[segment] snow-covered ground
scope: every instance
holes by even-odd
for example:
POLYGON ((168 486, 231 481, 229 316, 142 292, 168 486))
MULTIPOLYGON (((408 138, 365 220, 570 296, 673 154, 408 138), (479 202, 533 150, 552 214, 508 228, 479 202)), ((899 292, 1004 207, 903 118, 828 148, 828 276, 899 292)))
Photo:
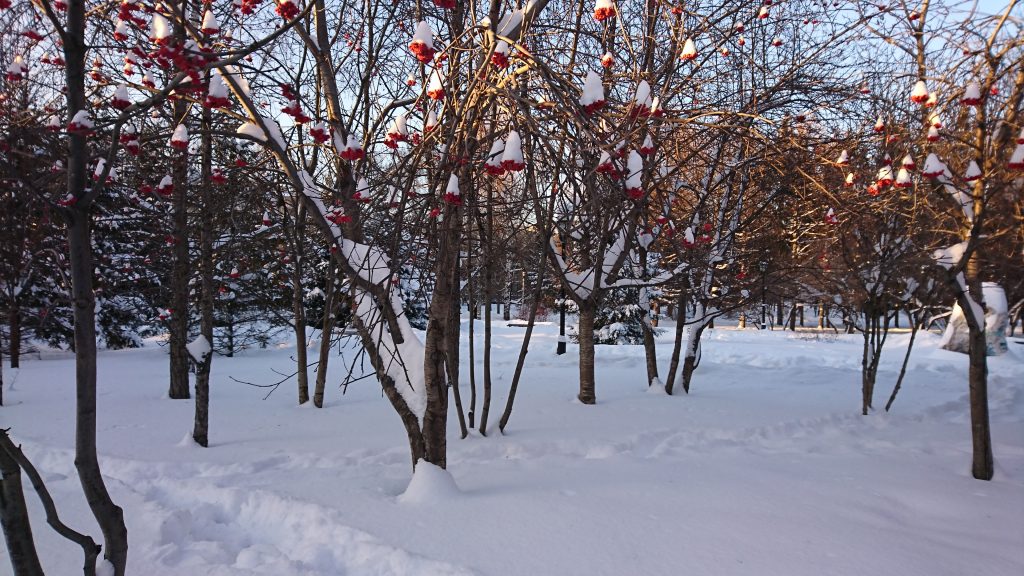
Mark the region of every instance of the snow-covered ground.
MULTIPOLYGON (((648 392, 641 346, 604 346, 597 349, 597 406, 578 404, 575 347, 555 357, 556 325, 539 326, 507 435, 496 431, 524 329, 500 326, 495 333, 495 387, 490 436, 459 439, 455 414, 449 419, 449 468, 458 490, 435 475, 418 479, 404 498, 412 474, 402 426, 372 379, 354 383, 345 396, 331 384, 324 409, 296 406, 292 381, 264 400, 267 391, 231 381, 273 382, 273 369, 290 372, 292 349, 255 350, 214 361, 210 449, 190 444, 192 402, 166 400, 166 357, 159 347, 100 353, 100 460, 114 499, 126 512, 130 542, 130 574, 150 576, 237 575, 663 575, 781 575, 1020 576, 1024 570, 1024 346, 1011 343, 1011 354, 990 360, 990 395, 997 470, 992 483, 971 479, 965 356, 938 350, 938 336, 921 334, 903 390, 891 413, 859 416, 858 337, 721 328, 708 334, 690 395, 672 397, 648 392)), ((60 354, 25 361, 0 410, 0 422, 40 468, 68 523, 99 538, 73 469, 73 361, 60 354)), ((48 575, 80 573, 80 551, 48 530, 32 492, 28 492, 35 530, 48 575)), ((895 335, 883 361, 875 404, 884 406, 908 336, 895 335)), ((667 366, 671 330, 659 342, 662 370, 667 366)), ((463 399, 469 403, 467 351, 463 350, 463 399)), ((5 548, 0 547, 0 575, 11 571, 5 548)), ((334 358, 331 381, 339 381, 343 365, 334 358)))

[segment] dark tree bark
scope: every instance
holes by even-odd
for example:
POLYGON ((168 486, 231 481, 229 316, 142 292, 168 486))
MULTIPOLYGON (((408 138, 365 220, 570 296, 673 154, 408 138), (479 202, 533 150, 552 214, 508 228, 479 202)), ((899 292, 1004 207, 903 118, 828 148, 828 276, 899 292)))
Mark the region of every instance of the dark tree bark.
MULTIPOLYGON (((189 378, 189 357, 186 347, 188 340, 189 316, 189 278, 190 274, 188 220, 188 192, 189 188, 187 151, 176 151, 172 166, 172 177, 174 185, 173 208, 173 227, 171 235, 174 243, 172 252, 173 262, 169 285, 171 293, 170 307, 172 312, 169 324, 170 331, 169 338, 169 390, 168 394, 171 399, 190 399, 189 378)), ((190 105, 182 98, 173 103, 173 120, 175 126, 186 121, 190 105)), ((184 40, 184 29, 179 29, 180 40, 184 40)))
POLYGON ((292 305, 294 336, 296 344, 296 371, 299 406, 309 401, 308 372, 308 361, 306 335, 306 325, 304 305, 304 290, 302 273, 305 263, 304 254, 306 209, 303 203, 296 206, 295 216, 294 253, 294 259, 292 267, 292 305))
POLYGON ((544 284, 542 274, 545 260, 544 251, 547 242, 544 238, 538 250, 537 276, 538 282, 535 288, 523 343, 522 343, 518 357, 505 408, 499 423, 499 429, 503 434, 510 418, 529 347, 529 343, 533 332, 537 311, 539 307, 540 299, 544 284))
POLYGON ((77 544, 82 548, 84 557, 83 570, 84 576, 95 576, 96 560, 100 552, 100 548, 91 537, 74 530, 62 522, 59 518, 55 504, 39 473, 18 446, 14 445, 8 435, 6 430, 0 429, 0 456, 8 456, 23 470, 30 481, 42 505, 45 512, 47 524, 63 537, 77 544))
POLYGON ((642 324, 642 333, 646 364, 647 380, 649 386, 659 379, 654 329, 646 318, 642 324))
POLYGON ((36 550, 21 480, 21 469, 17 461, 4 448, 0 446, 0 524, 3 530, 8 553, 13 569, 14 576, 42 576, 43 572, 36 550))
POLYGON ((493 213, 490 207, 494 206, 493 197, 493 186, 487 185, 487 191, 486 238, 482 238, 484 245, 484 304, 485 308, 484 317, 483 398, 479 432, 486 437, 492 392, 491 356, 492 338, 492 314, 491 305, 493 290, 493 242, 494 236, 493 213))
POLYGON ((335 319, 335 273, 333 264, 329 262, 326 277, 324 313, 321 332, 321 336, 313 399, 314 406, 322 409, 324 397, 335 319))
MULTIPOLYGON (((449 319, 449 323, 456 335, 454 340, 448 343, 447 377, 454 401, 460 429, 460 437, 464 439, 468 436, 467 418, 464 412, 460 389, 460 358, 459 339, 461 332, 461 303, 457 300, 451 307, 449 319)), ((454 276, 457 279, 461 278, 461 258, 456 257, 454 276)), ((456 299, 459 291, 456 291, 456 299)))
POLYGON ((907 313, 909 322, 911 327, 911 334, 906 351, 896 383, 885 406, 885 411, 888 412, 895 400, 901 388, 904 378, 917 333, 921 326, 921 324, 908 307, 907 313))
POLYGON ((470 401, 467 415, 468 425, 471 429, 476 427, 476 416, 477 394, 475 361, 476 363, 475 344, 476 333, 475 328, 475 321, 476 317, 475 310, 476 303, 474 273, 472 251, 471 249, 467 257, 468 271, 468 279, 467 283, 468 293, 468 311, 470 315, 470 320, 468 328, 468 336, 470 401))
POLYGON ((673 347, 668 374, 666 379, 665 388, 667 394, 673 395, 675 378, 678 370, 682 341, 685 330, 686 312, 686 291, 681 287, 676 306, 676 327, 673 347))
POLYGON ((862 415, 867 415, 869 411, 873 409, 873 394, 876 382, 881 353, 888 335, 889 323, 889 316, 882 303, 873 298, 865 304, 863 313, 865 322, 863 334, 862 371, 862 415))
MULTIPOLYGON (((213 341, 214 283, 213 240, 214 233, 212 220, 213 210, 213 199, 211 178, 212 165, 211 113, 208 108, 203 108, 203 117, 201 173, 203 177, 201 186, 202 202, 200 240, 201 290, 200 301, 200 334, 212 346, 213 341)), ((195 359, 197 365, 195 387, 196 394, 193 439, 199 446, 207 447, 209 442, 209 383, 213 355, 212 350, 203 358, 195 359)))
POLYGON ((450 356, 453 342, 457 347, 459 335, 459 322, 452 322, 452 312, 459 310, 458 299, 459 281, 458 272, 459 220, 456 214, 450 214, 446 221, 437 260, 435 290, 430 307, 424 354, 424 384, 427 395, 427 405, 422 421, 423 452, 422 459, 441 468, 446 468, 446 436, 448 393, 448 371, 453 360, 450 356))
MULTIPOLYGON (((76 371, 76 404, 75 465, 87 501, 104 536, 104 557, 115 567, 115 576, 124 576, 126 567, 128 544, 122 509, 112 502, 99 467, 96 440, 97 396, 95 310, 95 299, 92 285, 94 268, 91 241, 91 216, 89 212, 74 208, 68 212, 69 256, 74 308, 74 332, 76 371)), ((85 165, 84 138, 72 137, 72 153, 69 158, 69 178, 75 179, 76 164, 81 162, 82 181, 84 189, 85 165), (76 143, 81 145, 81 155, 75 153, 76 143)))
POLYGON ((20 346, 22 337, 21 332, 21 311, 17 296, 13 296, 11 300, 8 310, 9 342, 9 359, 12 369, 16 369, 20 367, 20 346))
MULTIPOLYGON (((649 299, 642 299, 641 303, 645 304, 643 312, 644 316, 641 323, 642 331, 642 338, 645 354, 647 377, 647 382, 649 386, 659 379, 656 350, 654 328, 658 324, 652 319, 651 308, 651 304, 649 299)), ((644 277, 645 281, 647 277, 646 273, 648 258, 648 253, 646 249, 641 247, 639 251, 641 269, 645 271, 644 277)), ((642 291, 646 291, 646 288, 641 288, 642 291)))
POLYGON ((594 374, 595 370, 594 326, 596 313, 596 306, 589 299, 579 302, 579 320, 578 337, 580 349, 579 356, 579 371, 580 377, 578 398, 582 403, 591 405, 596 403, 595 378, 594 374))
POLYGON ((984 299, 981 278, 980 254, 976 251, 969 258, 965 271, 968 287, 968 293, 958 293, 958 300, 963 311, 969 328, 969 390, 972 436, 972 474, 974 478, 982 480, 991 480, 994 474, 994 460, 991 440, 987 386, 987 344, 984 326, 985 321, 984 317, 978 318, 971 301, 971 294, 976 296, 978 306, 984 311, 984 299))
MULTIPOLYGON (((85 134, 76 133, 68 136, 67 191, 77 202, 63 213, 66 219, 73 309, 76 388, 75 465, 87 502, 104 536, 104 557, 114 566, 115 576, 125 576, 128 548, 127 533, 121 508, 114 504, 108 493, 99 467, 96 442, 97 392, 97 366, 95 300, 93 285, 94 268, 91 229, 91 198, 86 195, 88 153, 85 134)), ((64 43, 65 68, 68 109, 76 111, 87 109, 85 85, 85 0, 69 0, 64 43)))

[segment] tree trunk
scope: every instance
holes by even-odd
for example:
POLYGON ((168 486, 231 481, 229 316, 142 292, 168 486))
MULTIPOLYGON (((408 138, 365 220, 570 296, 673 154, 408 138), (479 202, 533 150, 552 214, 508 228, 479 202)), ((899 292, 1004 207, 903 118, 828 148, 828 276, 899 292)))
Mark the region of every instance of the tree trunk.
MULTIPOLYGON (((172 399, 190 399, 189 378, 189 357, 186 347, 188 340, 189 318, 189 284, 190 274, 188 220, 188 195, 189 187, 187 151, 173 151, 172 176, 174 185, 173 200, 172 255, 173 259, 171 277, 169 284, 171 313, 169 342, 170 380, 168 396, 172 399)), ((174 101, 172 118, 175 126, 186 121, 190 105, 183 99, 174 101)), ((179 31, 182 41, 184 32, 179 31)))
POLYGON ((8 310, 9 340, 9 359, 12 370, 20 367, 20 346, 22 337, 21 334, 21 313, 19 304, 15 295, 11 300, 8 310))
MULTIPOLYGON (((446 468, 446 437, 449 385, 449 380, 454 386, 458 384, 458 350, 460 327, 459 268, 460 221, 457 207, 452 207, 444 220, 444 229, 439 238, 439 248, 435 271, 435 287, 428 314, 428 323, 424 348, 424 384, 427 400, 421 426, 423 448, 422 459, 441 468, 446 468)), ((417 457, 414 450, 414 466, 417 457)))
POLYGON ((305 265, 304 253, 306 209, 304 203, 297 203, 295 211, 295 229, 293 250, 294 254, 292 273, 292 290, 293 324, 296 346, 296 372, 298 392, 298 404, 302 405, 309 401, 307 341, 305 312, 304 307, 304 296, 303 269, 305 265))
POLYGON ((472 428, 476 428, 476 413, 477 395, 475 361, 476 361, 475 350, 475 339, 476 335, 475 328, 475 309, 476 303, 472 251, 467 257, 468 269, 467 273, 469 277, 467 284, 468 288, 468 309, 470 322, 468 328, 469 375, 470 393, 470 401, 468 413, 468 425, 472 428))
MULTIPOLYGON (((656 382, 660 384, 658 371, 654 328, 656 325, 652 314, 648 288, 640 288, 640 305, 645 314, 641 321, 642 337, 645 355, 647 378, 648 386, 652 385, 656 382)), ((646 251, 641 252, 642 265, 646 270, 646 251)))
POLYGON ((643 344, 645 353, 648 386, 660 381, 657 362, 655 337, 653 328, 645 321, 643 325, 642 336, 643 334, 643 344))
POLYGON ((871 407, 874 382, 874 372, 872 368, 874 362, 872 340, 873 323, 869 312, 865 310, 864 315, 865 323, 863 332, 862 361, 862 415, 867 415, 871 407))
MULTIPOLYGON (((504 304, 502 312, 504 321, 509 321, 511 318, 511 314, 510 310, 512 298, 511 287, 511 282, 509 282, 509 285, 502 291, 505 296, 504 304)), ((506 277, 509 275, 506 273, 506 277)))
POLYGON ((212 350, 214 314, 214 289, 213 226, 212 217, 214 210, 211 178, 212 162, 211 111, 207 108, 203 108, 203 117, 201 172, 203 176, 201 187, 202 202, 200 240, 201 290, 199 306, 200 310, 200 334, 212 346, 210 351, 203 359, 196 359, 195 396, 195 409, 193 439, 199 446, 207 447, 209 443, 209 385, 213 354, 212 350))
MULTIPOLYGON (((78 209, 71 209, 69 213, 68 235, 74 317, 74 331, 76 374, 76 406, 75 465, 86 499, 104 536, 104 556, 114 567, 116 576, 125 576, 128 544, 122 509, 112 502, 99 467, 96 442, 97 392, 97 360, 95 318, 95 301, 92 276, 94 269, 91 239, 91 214, 78 209)), ((81 169, 84 178, 86 156, 83 142, 78 154, 74 154, 78 137, 73 137, 72 153, 69 157, 69 179, 75 177, 75 169, 81 169), (75 163, 81 163, 81 168, 75 167, 75 163)))
MULTIPOLYGON (((67 167, 67 192, 82 205, 62 211, 67 223, 68 255, 72 293, 75 357, 76 407, 75 438, 75 466, 88 504, 104 536, 103 555, 114 566, 114 576, 125 576, 128 544, 122 509, 113 503, 107 491, 98 461, 96 442, 97 395, 96 305, 93 287, 94 262, 93 258, 90 201, 86 194, 89 155, 84 134, 72 134, 67 137, 68 146, 67 167)), ((85 0, 69 0, 66 15, 66 30, 62 37, 65 60, 66 92, 69 112, 87 108, 85 85, 85 0)))
POLYGON ((972 474, 974 478, 982 480, 991 480, 994 474, 994 465, 989 420, 989 410, 987 394, 987 344, 984 330, 976 329, 971 325, 969 334, 970 340, 969 363, 969 387, 973 453, 972 474))
POLYGON ((460 430, 460 437, 464 439, 468 436, 468 429, 461 396, 460 385, 460 344, 459 340, 461 333, 461 310, 460 295, 458 289, 458 281, 461 277, 461 258, 456 256, 454 264, 454 276, 456 284, 454 296, 455 302, 450 306, 449 323, 451 332, 455 335, 453 341, 448 342, 447 358, 446 363, 448 384, 451 389, 456 409, 460 430))
POLYGON ((335 273, 333 263, 329 262, 326 277, 324 313, 321 332, 321 339, 315 381, 315 386, 313 398, 313 403, 315 407, 322 409, 323 405, 333 331, 335 323, 335 313, 334 309, 335 295, 335 273))
POLYGON ((877 379, 877 375, 881 354, 887 335, 889 327, 889 316, 884 305, 878 302, 869 302, 864 308, 864 346, 862 356, 862 415, 867 415, 869 411, 873 409, 873 393, 877 379))
POLYGON ((579 325, 578 330, 579 350, 579 389, 578 400, 584 404, 592 405, 596 403, 595 381, 594 374, 595 368, 594 363, 595 359, 594 340, 594 325, 596 313, 596 306, 588 299, 579 303, 579 325))
POLYGON ((690 334, 687 339, 687 345, 686 354, 684 360, 682 375, 682 381, 684 392, 689 393, 693 373, 697 366, 697 353, 699 349, 701 336, 706 325, 694 325, 691 329, 690 334))
MULTIPOLYGON (((483 382, 484 390, 479 432, 486 437, 492 391, 491 357, 492 337, 492 314, 491 305, 493 289, 493 255, 492 250, 494 234, 493 223, 493 211, 489 208, 486 215, 487 231, 487 237, 484 241, 484 304, 485 308, 484 317, 484 333, 483 382)), ((487 207, 493 206, 492 186, 487 186, 487 207)))
POLYGON ((15 458, 0 446, 0 526, 2 526, 8 553, 13 569, 13 576, 40 576, 44 575, 36 550, 22 485, 20 467, 15 458))
POLYGON ((521 346, 505 407, 499 423, 499 430, 504 433, 511 415, 519 383, 527 354, 535 323, 536 316, 544 283, 542 274, 545 261, 544 253, 546 247, 543 242, 538 251, 540 255, 537 264, 537 275, 538 281, 535 288, 523 342, 521 346))
POLYGON ((491 360, 492 332, 492 318, 491 307, 489 303, 490 297, 490 290, 485 288, 485 293, 487 300, 485 304, 484 321, 484 330, 483 383, 483 397, 479 430, 482 435, 486 437, 488 419, 492 393, 491 360))
POLYGON ((226 306, 227 310, 227 321, 226 325, 227 349, 225 356, 229 358, 233 357, 235 349, 235 345, 234 338, 235 334, 234 325, 235 327, 234 318, 233 305, 230 300, 226 306))
MULTIPOLYGON (((975 303, 984 315, 984 299, 980 277, 980 254, 976 251, 970 258, 965 269, 968 288, 968 292, 958 294, 957 299, 964 313, 969 329, 969 399, 970 405, 973 455, 972 460, 972 474, 974 478, 982 480, 991 480, 994 474, 994 467, 989 418, 989 410, 987 394, 987 344, 985 332, 985 319, 983 315, 979 318, 975 312, 975 303)), ((957 285, 954 279, 950 285, 957 285)))
POLYGON ((685 311, 686 299, 686 291, 681 288, 676 307, 676 327, 673 348, 665 388, 667 394, 672 395, 674 390, 674 383, 676 374, 678 370, 682 341, 685 330, 685 325, 686 315, 685 311))
POLYGON ((909 321, 911 328, 911 334, 908 345, 895 386, 885 406, 885 411, 888 412, 894 402, 903 382, 911 353, 917 333, 920 328, 920 324, 908 308, 907 312, 909 321))

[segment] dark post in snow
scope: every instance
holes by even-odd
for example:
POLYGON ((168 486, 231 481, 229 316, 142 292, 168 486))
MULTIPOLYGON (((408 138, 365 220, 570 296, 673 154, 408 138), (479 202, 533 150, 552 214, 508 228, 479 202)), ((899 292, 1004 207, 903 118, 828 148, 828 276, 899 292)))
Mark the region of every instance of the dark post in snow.
POLYGON ((556 355, 563 355, 566 351, 565 320, 566 310, 565 295, 564 288, 560 294, 560 299, 559 313, 560 319, 559 330, 559 334, 556 351, 556 355))
POLYGON ((761 261, 759 264, 759 268, 761 272, 762 280, 761 318, 760 330, 767 330, 766 315, 766 274, 768 266, 767 261, 761 261))

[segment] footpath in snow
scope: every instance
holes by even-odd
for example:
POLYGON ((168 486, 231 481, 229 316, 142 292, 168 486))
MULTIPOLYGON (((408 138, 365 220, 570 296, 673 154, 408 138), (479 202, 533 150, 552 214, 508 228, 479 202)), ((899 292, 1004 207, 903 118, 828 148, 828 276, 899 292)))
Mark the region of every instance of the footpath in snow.
MULTIPOLYGON (((210 449, 190 443, 192 402, 166 399, 166 352, 157 346, 100 354, 100 461, 114 500, 125 509, 130 541, 129 573, 149 576, 526 575, 781 575, 1020 576, 1024 571, 1024 347, 1013 343, 1010 354, 990 360, 990 403, 997 470, 991 483, 971 479, 966 356, 937 349, 938 336, 920 334, 904 387, 891 412, 860 416, 859 338, 853 336, 726 329, 709 331, 689 396, 649 393, 641 346, 598 346, 596 407, 576 402, 576 347, 563 356, 554 355, 557 325, 538 326, 507 435, 496 431, 524 329, 500 325, 495 329, 494 386, 489 438, 475 433, 460 441, 454 413, 449 419, 449 473, 427 469, 410 485, 411 469, 402 426, 371 378, 352 384, 345 395, 331 384, 324 409, 297 405, 291 381, 264 400, 267 391, 233 381, 270 382, 278 378, 271 370, 292 371, 288 345, 213 361, 210 449)), ((6 367, 0 421, 40 469, 67 523, 100 539, 82 496, 73 465, 74 382, 72 357, 55 353, 27 359, 15 374, 6 367)), ((27 489, 34 527, 47 575, 79 574, 80 552, 48 529, 34 493, 27 489)), ((874 404, 882 407, 894 382, 907 336, 896 333, 885 350, 874 404)), ((463 341, 462 396, 469 402, 468 343, 463 341)), ((663 373, 670 353, 671 329, 658 342, 663 373)), ((0 547, 0 576, 11 571, 5 548, 0 547)), ((329 382, 342 380, 342 362, 334 361, 329 382)))

